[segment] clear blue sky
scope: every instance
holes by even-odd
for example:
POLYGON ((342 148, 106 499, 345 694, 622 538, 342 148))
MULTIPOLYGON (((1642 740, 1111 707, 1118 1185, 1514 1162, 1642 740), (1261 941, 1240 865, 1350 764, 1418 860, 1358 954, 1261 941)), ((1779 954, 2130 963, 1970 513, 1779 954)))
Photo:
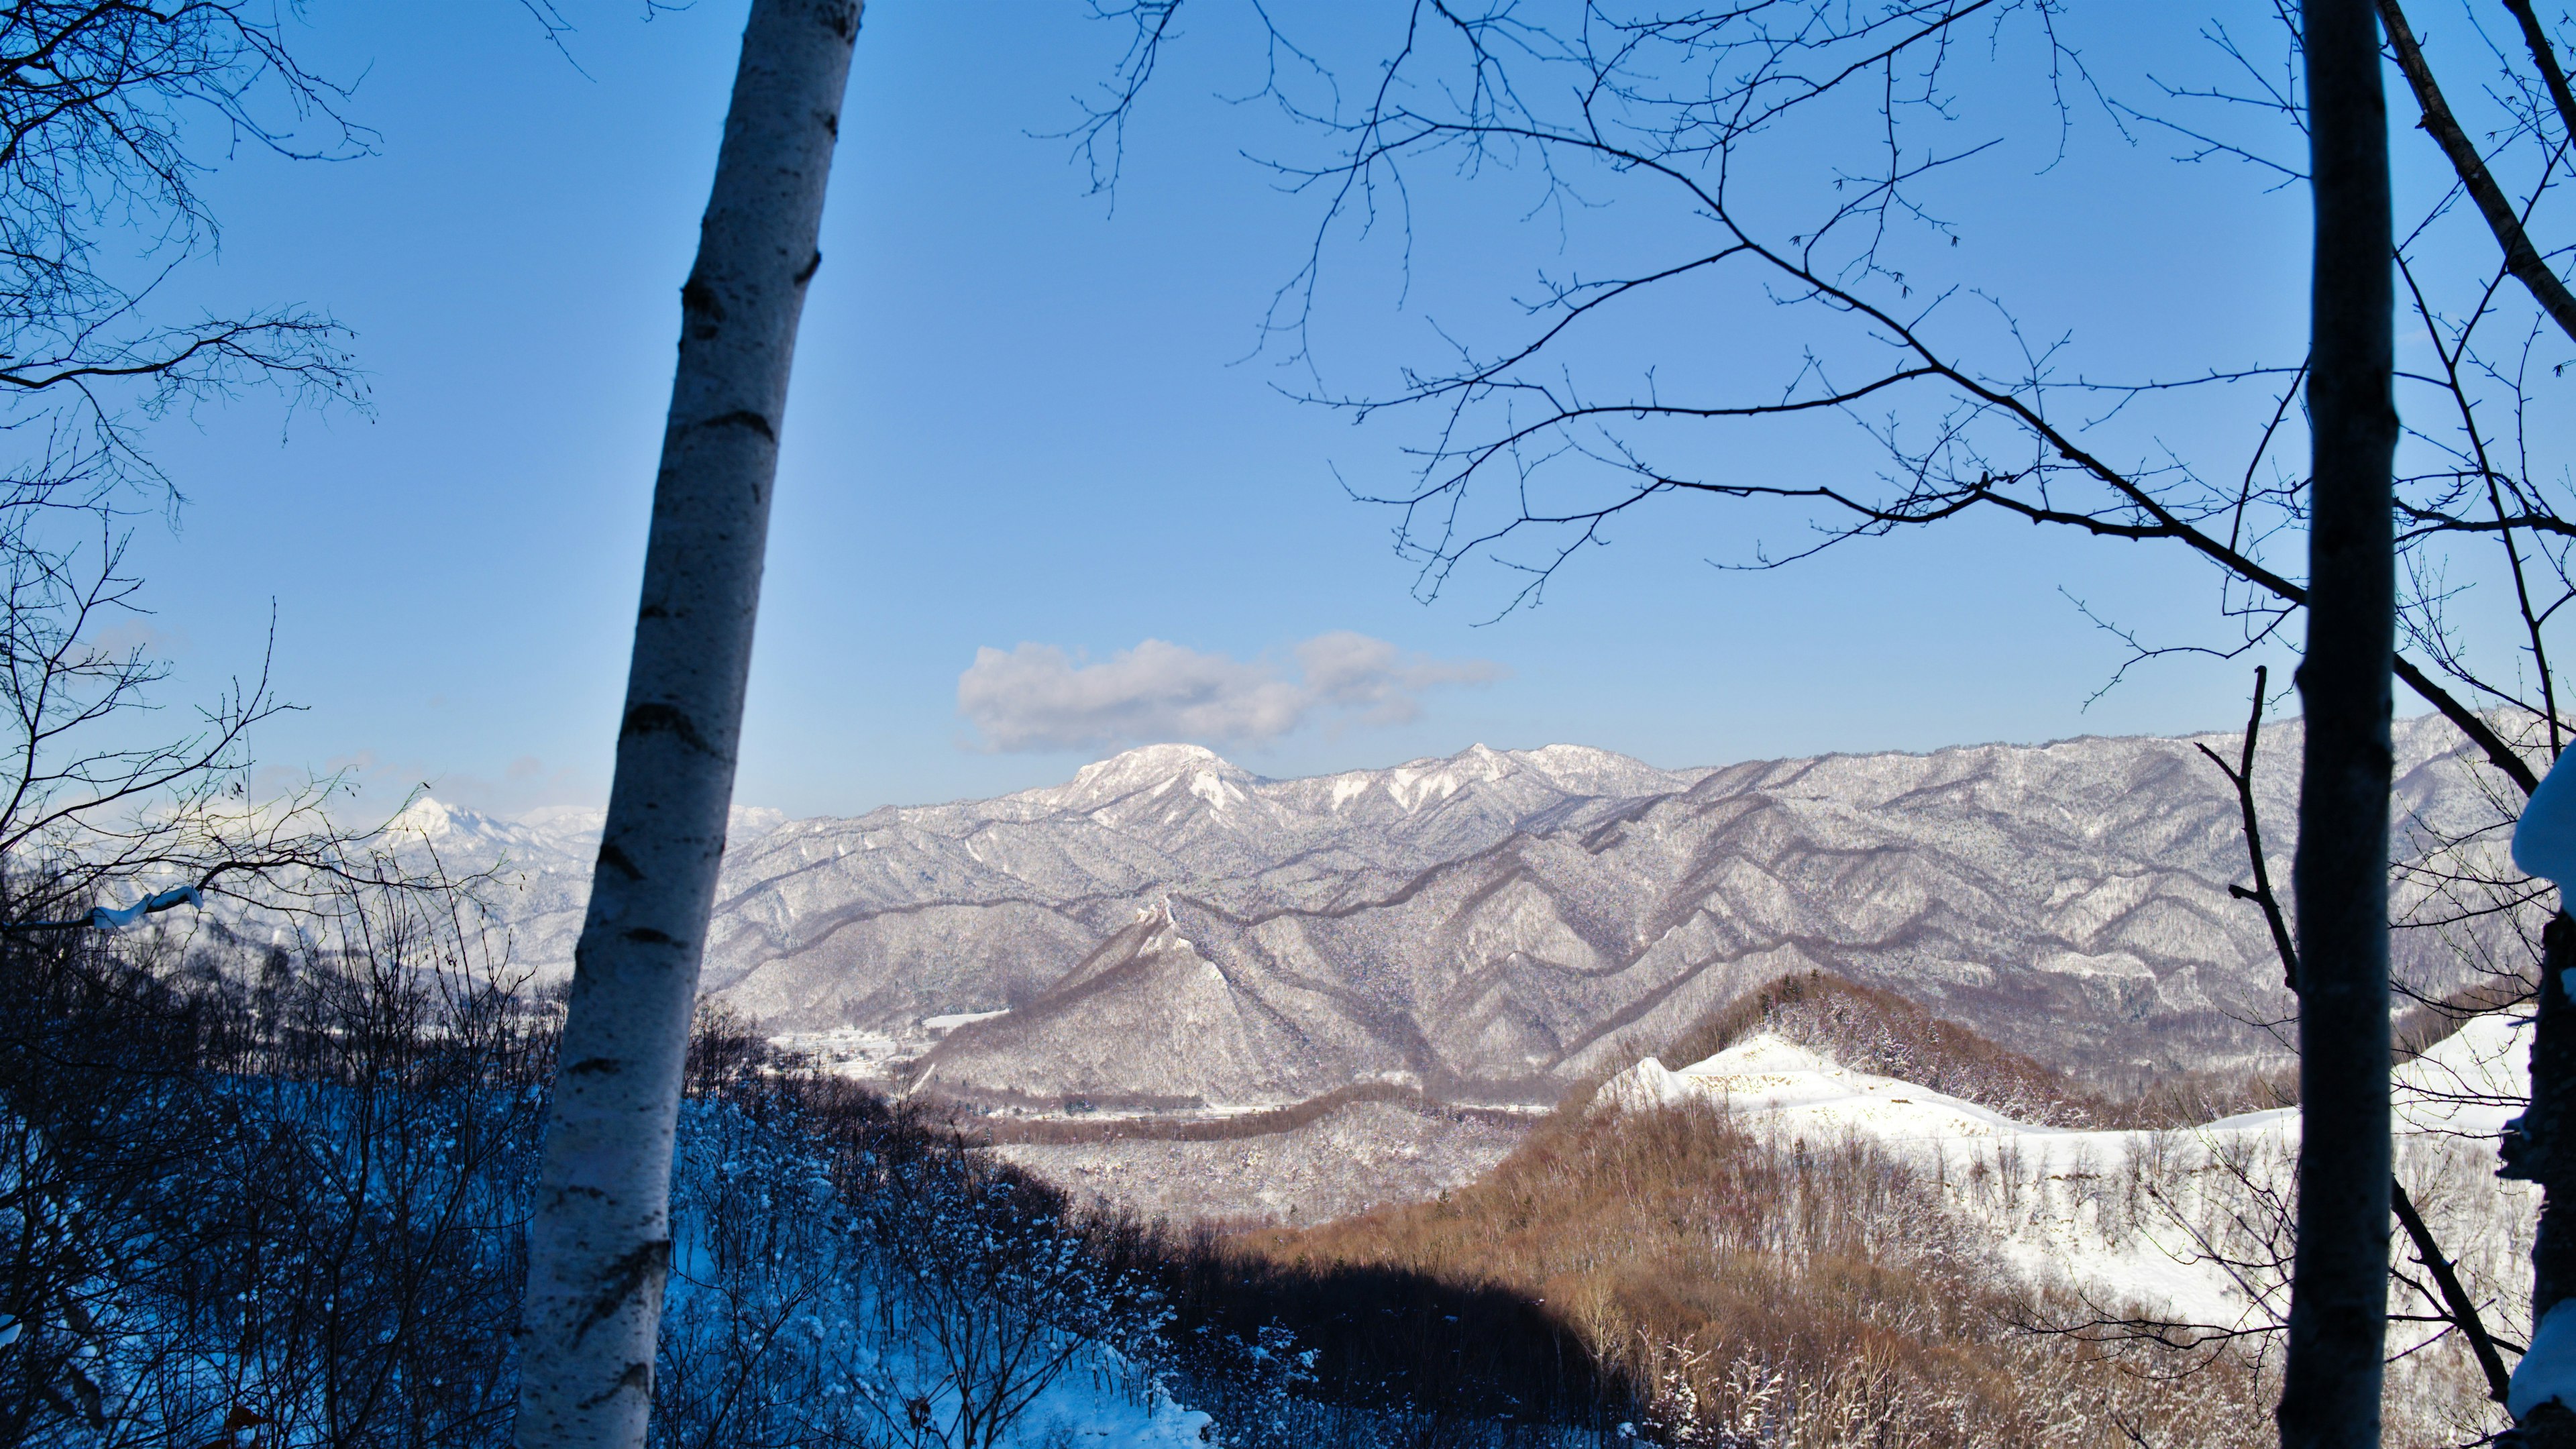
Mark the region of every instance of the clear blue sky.
MULTIPOLYGON (((804 815, 994 793, 1060 779, 1099 751, 1028 734, 1006 751, 959 716, 959 679, 983 650, 1018 651, 1038 676, 1164 640, 1209 669, 1291 680, 1301 643, 1347 630, 1386 643, 1416 688, 1346 706, 1314 702, 1212 742, 1257 772, 1288 776, 1488 745, 1597 744, 1671 766, 1790 754, 2225 726, 2241 717, 2247 664, 2160 663, 2086 709, 2122 655, 2060 591, 2161 637, 2213 638, 2209 578, 2162 551, 1979 522, 1858 546, 1777 574, 1720 573, 1703 561, 1738 550, 1713 509, 1678 501, 1626 527, 1562 578, 1543 607, 1484 625, 1503 577, 1471 569, 1454 598, 1416 603, 1383 512, 1349 502, 1339 481, 1396 483, 1404 436, 1285 399, 1273 361, 1250 356, 1269 293, 1302 262, 1315 210, 1237 154, 1281 136, 1261 114, 1213 99, 1254 79, 1259 57, 1213 6, 1146 98, 1113 214, 1051 139, 1121 42, 1066 0, 965 5, 883 0, 869 8, 796 372, 738 798, 804 815)), ((273 602, 280 692, 307 707, 259 738, 271 765, 356 766, 381 801, 419 779, 459 802, 500 809, 603 798, 682 280, 709 176, 743 3, 712 0, 643 23, 626 3, 575 5, 569 63, 505 0, 429 5, 315 5, 301 43, 315 69, 358 80, 351 113, 382 135, 374 158, 304 165, 246 152, 211 182, 225 246, 187 285, 213 300, 311 303, 353 326, 374 410, 292 423, 258 397, 159 430, 153 446, 189 497, 176 532, 148 528, 138 550, 180 703, 254 662, 273 602)), ((2007 151, 1974 184, 1967 248, 2115 363, 2295 355, 2303 308, 2304 201, 2237 167, 2176 168, 2087 116, 2073 161, 2047 172, 2053 140, 2007 151)), ((1552 244, 1506 206, 1466 207, 1421 237, 1415 294, 1399 307, 1380 252, 1356 250, 1323 363, 1335 384, 1372 387, 1424 352, 1441 305, 1523 283, 1552 244)), ((1686 326, 1713 355, 1766 344, 1759 317, 1686 326)), ((1383 12, 1357 3, 1307 23, 1366 27, 1383 12)))

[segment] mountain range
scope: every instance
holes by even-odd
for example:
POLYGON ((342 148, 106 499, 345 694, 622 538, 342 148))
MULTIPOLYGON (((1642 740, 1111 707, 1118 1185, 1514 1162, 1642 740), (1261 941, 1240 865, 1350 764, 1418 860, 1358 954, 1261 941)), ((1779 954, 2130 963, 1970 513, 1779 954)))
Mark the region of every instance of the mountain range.
MULTIPOLYGON (((2216 735, 1963 747, 1918 754, 1836 755, 1671 771, 1584 746, 1489 750, 1306 779, 1266 780, 1194 745, 1151 745, 1087 766, 1066 784, 996 798, 804 821, 738 811, 707 949, 704 990, 780 1035, 835 1050, 845 1066, 988 1110, 1027 1115, 1238 1113, 1371 1086, 1446 1105, 1539 1106, 1772 976, 1816 967, 1897 991, 2027 1054, 2097 1079, 2279 1061, 2281 1047, 2261 1026, 2289 1004, 2261 915, 2228 891, 2249 874, 2237 797, 2199 744, 2233 757, 2237 740, 2216 735)), ((567 971, 598 833, 597 811, 556 810, 505 821, 422 800, 398 827, 454 870, 489 869, 517 958, 542 976, 567 971)), ((2451 727, 2432 717, 2397 722, 2397 806, 2411 833, 2471 831, 2496 815, 2451 727)), ((2271 727, 2254 774, 2273 880, 2286 886, 2294 835, 2297 723, 2271 727)), ((2469 979, 2455 933, 2400 933, 2401 970, 2435 993, 2469 979)))

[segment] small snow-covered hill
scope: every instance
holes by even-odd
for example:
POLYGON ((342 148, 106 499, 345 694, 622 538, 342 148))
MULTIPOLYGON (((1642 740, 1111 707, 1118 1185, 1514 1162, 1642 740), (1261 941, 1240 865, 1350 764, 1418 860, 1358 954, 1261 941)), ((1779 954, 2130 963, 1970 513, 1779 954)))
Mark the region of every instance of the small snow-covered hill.
MULTIPOLYGON (((1855 1139, 1885 1151, 1935 1183, 1957 1216, 2029 1278, 2068 1288, 2107 1311, 2134 1306, 2175 1321, 2237 1331, 2279 1321, 2286 1308, 2286 1282, 2249 1268, 2282 1244, 2266 1241, 2265 1200, 2289 1193, 2301 1123, 2295 1108, 2251 1113, 2187 1128, 2158 1131, 2084 1131, 2033 1125, 1907 1081, 1844 1068, 1830 1056, 1765 1031, 1677 1071, 1650 1056, 1605 1083, 1595 1110, 1647 1110, 1699 1102, 1726 1110, 1755 1131, 1822 1145, 1855 1139)), ((2399 1068, 2395 1078, 2400 1174, 2445 1247, 2477 1281, 2508 1300, 2525 1279, 2535 1196, 2530 1186, 2493 1178, 2495 1141, 2527 1090, 2522 1017, 2481 1017, 2399 1068)))

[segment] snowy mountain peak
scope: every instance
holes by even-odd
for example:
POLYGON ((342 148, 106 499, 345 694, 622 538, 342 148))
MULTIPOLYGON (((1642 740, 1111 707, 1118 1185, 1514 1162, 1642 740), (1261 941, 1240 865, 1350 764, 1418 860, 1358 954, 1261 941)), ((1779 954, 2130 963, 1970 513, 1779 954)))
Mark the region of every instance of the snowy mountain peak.
MULTIPOLYGON (((432 843, 448 850, 479 848, 507 851, 520 866, 538 865, 586 871, 604 824, 605 810, 593 805, 553 805, 505 816, 489 815, 422 794, 385 826, 398 845, 405 841, 432 843)), ((729 812, 728 845, 739 847, 755 842, 785 822, 785 815, 775 808, 737 805, 729 812)))
POLYGON ((424 795, 412 801, 386 824, 388 831, 426 838, 435 838, 445 835, 453 827, 447 807, 432 797, 424 795))
POLYGON ((1707 769, 1666 771, 1627 755, 1594 747, 1566 744, 1552 744, 1528 750, 1511 752, 1509 758, 1567 788, 1590 793, 1626 793, 1684 786, 1710 773, 1707 769))
POLYGON ((1400 808, 1409 813, 1444 801, 1474 787, 1511 781, 1564 795, 1607 797, 1650 795, 1685 789, 1708 771, 1667 772, 1615 752, 1580 746, 1551 745, 1528 750, 1499 751, 1479 742, 1450 757, 1423 757, 1389 769, 1344 776, 1336 787, 1336 804, 1378 783, 1400 808))
POLYGON ((1169 743, 1139 747, 1083 767, 1067 785, 1043 792, 1065 808, 1087 809, 1140 793, 1164 794, 1179 783, 1217 809, 1244 797, 1244 788, 1257 777, 1201 746, 1169 743))
POLYGON ((429 841, 438 841, 457 836, 487 837, 496 833, 497 822, 476 812, 447 804, 429 795, 421 795, 386 824, 387 833, 429 841))

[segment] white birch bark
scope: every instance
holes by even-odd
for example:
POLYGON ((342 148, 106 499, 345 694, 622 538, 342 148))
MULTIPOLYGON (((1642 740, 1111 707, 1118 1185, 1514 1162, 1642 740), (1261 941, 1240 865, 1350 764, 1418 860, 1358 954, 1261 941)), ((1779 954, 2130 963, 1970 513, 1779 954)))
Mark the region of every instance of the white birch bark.
POLYGON ((706 929, 726 830, 781 424, 804 291, 820 260, 815 244, 861 0, 753 0, 697 260, 682 291, 682 336, 658 479, 610 803, 576 965, 530 1238, 516 1442, 525 1449, 635 1449, 644 1442, 669 1241, 668 1192, 678 1096, 706 929))

